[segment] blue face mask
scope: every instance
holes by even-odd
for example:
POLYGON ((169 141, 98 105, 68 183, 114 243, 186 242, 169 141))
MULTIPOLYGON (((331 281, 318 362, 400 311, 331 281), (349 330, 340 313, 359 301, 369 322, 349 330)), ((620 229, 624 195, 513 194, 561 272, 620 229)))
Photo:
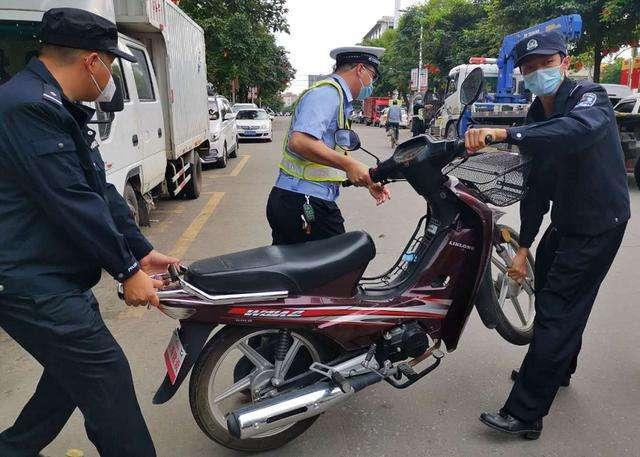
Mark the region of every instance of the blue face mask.
POLYGON ((371 96, 373 92, 374 88, 373 87, 373 81, 368 85, 364 85, 364 84, 361 79, 360 81, 362 85, 361 89, 357 97, 358 100, 363 100, 371 96))
POLYGON ((562 82, 564 77, 560 67, 553 67, 549 68, 545 68, 537 70, 529 74, 524 76, 525 87, 537 96, 547 96, 555 93, 562 82))

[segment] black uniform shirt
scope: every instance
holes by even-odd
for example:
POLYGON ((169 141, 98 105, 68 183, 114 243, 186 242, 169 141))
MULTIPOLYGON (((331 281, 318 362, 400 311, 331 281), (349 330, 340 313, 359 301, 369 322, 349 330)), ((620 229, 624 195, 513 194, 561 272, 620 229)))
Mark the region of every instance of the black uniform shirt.
MULTIPOLYGON (((554 226, 563 234, 597 235, 627 221, 630 217, 630 206, 627 180, 620 140, 614 113, 606 92, 600 85, 586 81, 578 83, 566 78, 557 91, 555 111, 550 119, 508 129, 508 141, 519 146, 524 152, 534 154, 534 162, 540 157, 550 158, 554 172, 553 206, 551 216, 554 226)), ((538 99, 532 104, 531 111, 535 113, 541 103, 538 99)))
POLYGON ((102 267, 120 282, 139 270, 138 260, 151 251, 152 247, 136 226, 126 203, 114 186, 106 182, 104 164, 94 143, 95 132, 85 126, 93 114, 93 109, 66 100, 59 85, 40 60, 34 57, 26 67, 0 89, 0 293, 7 295, 45 295, 90 288, 98 282, 102 267))

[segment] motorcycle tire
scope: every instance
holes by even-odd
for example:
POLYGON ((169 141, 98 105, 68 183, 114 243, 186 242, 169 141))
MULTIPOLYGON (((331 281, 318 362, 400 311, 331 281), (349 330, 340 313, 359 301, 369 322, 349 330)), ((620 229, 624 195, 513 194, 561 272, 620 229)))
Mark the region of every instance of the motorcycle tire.
MULTIPOLYGON (((499 304, 499 291, 496 290, 496 287, 491 287, 491 292, 493 296, 494 312, 494 318, 497 325, 495 328, 502 338, 512 344, 521 346, 528 345, 531 341, 533 337, 533 323, 524 329, 516 328, 509 320, 502 309, 499 304)), ((507 226, 501 225, 497 225, 496 230, 508 229, 511 238, 519 248, 519 234, 513 229, 507 226)), ((535 266, 533 255, 529 251, 528 259, 533 273, 535 266)), ((492 285, 496 285, 496 281, 492 273, 492 285)), ((535 284, 535 278, 532 276, 532 284, 535 284)))
POLYGON ((634 176, 637 187, 640 189, 640 158, 638 158, 635 165, 634 170, 634 176))
MULTIPOLYGON (((270 436, 244 439, 236 438, 229 433, 226 426, 222 427, 213 415, 209 403, 209 389, 213 370, 222 356, 234 345, 239 341, 254 333, 267 329, 227 326, 220 331, 206 344, 193 369, 190 380, 189 396, 192 414, 201 430, 212 440, 230 449, 247 452, 262 452, 272 450, 283 446, 296 438, 303 433, 317 420, 319 416, 315 416, 298 422, 278 433, 270 436)), ((332 353, 328 345, 310 335, 292 331, 292 333, 301 335, 310 343, 318 354, 321 361, 329 360, 332 353)), ((234 368, 235 379, 238 370, 244 371, 246 362, 244 356, 238 363, 239 367, 234 368)), ((248 401, 251 401, 250 393, 242 392, 248 401)), ((266 356, 267 351, 258 351, 266 356)))

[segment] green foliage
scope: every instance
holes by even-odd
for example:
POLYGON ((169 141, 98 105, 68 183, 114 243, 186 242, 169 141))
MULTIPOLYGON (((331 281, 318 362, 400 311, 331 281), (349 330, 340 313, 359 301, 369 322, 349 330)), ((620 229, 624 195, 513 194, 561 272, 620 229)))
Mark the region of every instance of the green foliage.
POLYGON ((288 59, 286 51, 275 43, 274 32, 288 32, 286 0, 181 0, 180 7, 186 12, 205 30, 208 78, 221 93, 230 94, 232 80, 237 77, 239 84, 238 99, 245 100, 249 87, 259 86, 261 99, 270 99, 285 89, 295 73, 288 59))
POLYGON ((609 64, 604 66, 601 77, 601 82, 604 83, 620 84, 620 80, 621 76, 622 66, 624 59, 620 58, 616 58, 613 62, 609 64))
POLYGON ((382 80, 378 85, 376 94, 385 95, 395 89, 405 93, 408 88, 411 68, 417 68, 420 45, 422 47, 424 64, 429 64, 436 73, 430 72, 429 87, 442 89, 448 72, 456 65, 467 63, 470 56, 497 57, 504 36, 561 15, 579 13, 583 19, 583 36, 572 53, 576 58, 576 67, 586 65, 594 68, 594 79, 598 80, 600 65, 603 56, 625 44, 639 43, 640 37, 640 0, 428 0, 423 4, 409 9, 402 17, 397 30, 388 32, 379 39, 367 44, 384 46, 387 50, 382 60, 382 80), (420 44, 420 24, 423 29, 423 38, 420 44))

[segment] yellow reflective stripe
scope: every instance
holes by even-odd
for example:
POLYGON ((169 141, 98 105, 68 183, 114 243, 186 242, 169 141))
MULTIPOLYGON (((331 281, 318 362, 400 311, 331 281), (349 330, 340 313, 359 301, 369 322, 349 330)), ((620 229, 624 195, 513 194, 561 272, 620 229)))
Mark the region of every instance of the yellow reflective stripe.
MULTIPOLYGON (((340 182, 346 180, 346 173, 338 169, 320 164, 304 159, 295 156, 290 153, 287 148, 292 125, 295 117, 295 110, 300 101, 309 90, 325 85, 330 85, 338 91, 339 97, 339 103, 337 124, 339 128, 349 128, 349 122, 345 119, 344 106, 344 93, 340 84, 332 79, 319 81, 306 90, 297 98, 292 107, 292 115, 287 135, 285 135, 282 146, 283 154, 279 168, 288 174, 300 179, 317 182, 340 182)), ((336 145, 333 149, 346 155, 349 153, 336 145)))

